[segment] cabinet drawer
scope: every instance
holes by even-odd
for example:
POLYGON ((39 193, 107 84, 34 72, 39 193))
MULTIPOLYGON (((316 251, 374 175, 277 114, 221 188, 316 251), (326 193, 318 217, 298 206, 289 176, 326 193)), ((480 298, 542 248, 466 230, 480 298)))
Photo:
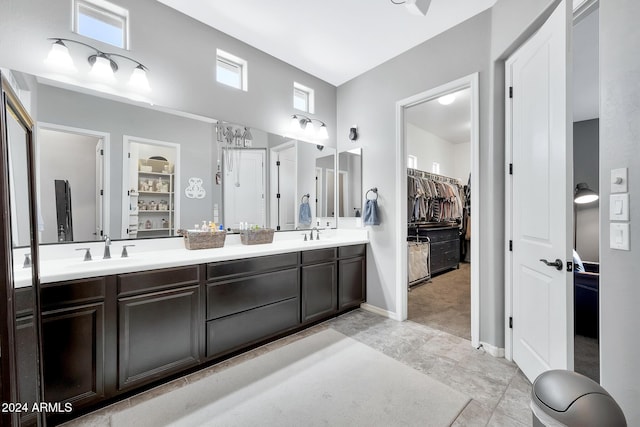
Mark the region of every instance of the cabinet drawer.
POLYGON ((366 245, 362 244, 363 245, 358 245, 342 246, 338 248, 338 257, 340 258, 360 256, 364 256, 366 253, 366 245))
POLYGON ((301 252, 301 260, 302 264, 321 263, 319 262, 333 261, 336 257, 336 248, 328 248, 324 249, 305 251, 301 252))
POLYGON ((206 328, 207 340, 207 357, 217 356, 241 348, 299 325, 299 298, 292 299, 265 306, 220 319, 207 322, 206 328))
POLYGON ((90 302, 104 299, 106 286, 106 277, 98 277, 100 278, 85 279, 47 284, 43 284, 41 288, 41 306, 43 310, 51 307, 90 302))
POLYGON ((198 266, 190 266, 182 268, 175 268, 141 272, 122 274, 117 276, 118 286, 118 296, 121 296, 152 291, 157 291, 164 288, 181 286, 184 285, 197 284, 199 280, 199 271, 198 266))
POLYGON ((212 319, 230 315, 287 299, 299 296, 299 277, 297 268, 273 272, 223 282, 207 284, 207 319, 212 319))
POLYGON ((262 257, 250 258, 239 260, 207 264, 207 280, 213 280, 224 279, 240 275, 245 275, 262 272, 281 269, 292 266, 297 266, 298 262, 298 252, 281 254, 262 257))

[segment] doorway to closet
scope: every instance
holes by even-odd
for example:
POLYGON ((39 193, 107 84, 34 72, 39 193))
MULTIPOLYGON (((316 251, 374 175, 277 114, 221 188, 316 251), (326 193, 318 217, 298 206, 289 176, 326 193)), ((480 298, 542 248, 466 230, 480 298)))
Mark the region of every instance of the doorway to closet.
POLYGON ((400 267, 404 285, 401 290, 406 304, 404 312, 407 319, 470 340, 472 345, 479 347, 479 297, 478 242, 477 235, 472 235, 472 230, 477 230, 478 215, 474 215, 474 204, 477 209, 478 157, 479 148, 478 125, 478 75, 474 74, 397 102, 397 119, 400 145, 399 150, 403 187, 401 193, 404 199, 400 219, 402 242, 400 267))
POLYGON ((470 197, 471 89, 466 88, 407 108, 405 114, 405 138, 407 149, 407 189, 408 193, 407 240, 409 278, 408 319, 468 340, 471 339, 470 302, 470 244, 471 238, 470 215, 470 197))

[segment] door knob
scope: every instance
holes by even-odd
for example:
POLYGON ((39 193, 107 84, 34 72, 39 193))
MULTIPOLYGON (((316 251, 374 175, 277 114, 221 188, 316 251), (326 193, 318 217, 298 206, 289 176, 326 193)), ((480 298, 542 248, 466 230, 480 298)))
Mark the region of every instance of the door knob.
POLYGON ((561 260, 560 259, 556 259, 554 262, 550 262, 545 259, 540 259, 540 261, 544 263, 548 266, 550 266, 554 267, 558 270, 561 271, 563 267, 563 264, 561 260))

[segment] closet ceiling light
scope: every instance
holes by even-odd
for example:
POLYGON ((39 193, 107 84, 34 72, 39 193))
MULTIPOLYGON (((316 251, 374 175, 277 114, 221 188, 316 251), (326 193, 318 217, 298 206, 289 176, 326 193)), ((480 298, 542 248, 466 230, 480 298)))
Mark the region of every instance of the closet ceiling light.
POLYGON ((594 191, 590 189, 586 183, 578 183, 574 191, 574 202, 577 204, 585 204, 593 202, 599 199, 598 194, 594 191))
POLYGON ((295 135, 303 135, 305 138, 313 140, 326 140, 329 138, 327 126, 322 120, 314 119, 300 114, 296 114, 292 116, 290 124, 290 131, 295 135), (316 127, 313 123, 313 121, 319 122, 319 127, 316 131, 316 127))
POLYGON ((113 58, 121 58, 136 64, 129 79, 129 85, 141 91, 150 91, 150 87, 147 76, 148 69, 141 63, 129 57, 120 54, 104 52, 88 44, 70 39, 60 38, 51 38, 48 40, 54 40, 53 44, 45 62, 48 66, 59 71, 73 72, 77 71, 65 42, 69 42, 89 48, 93 52, 86 58, 91 65, 90 75, 98 80, 111 83, 115 82, 115 74, 118 70, 119 66, 113 58))
POLYGON ((448 105, 452 104, 455 100, 456 99, 456 95, 454 94, 447 94, 449 95, 445 95, 438 98, 438 102, 442 105, 448 105))

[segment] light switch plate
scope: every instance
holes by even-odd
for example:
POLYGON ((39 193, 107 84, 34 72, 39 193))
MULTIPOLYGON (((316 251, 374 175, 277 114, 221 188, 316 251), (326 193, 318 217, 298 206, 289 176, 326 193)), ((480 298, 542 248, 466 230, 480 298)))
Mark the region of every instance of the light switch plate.
POLYGON ((610 194, 610 220, 619 221, 629 221, 629 193, 622 194, 610 194))
POLYGON ((624 193, 628 192, 628 168, 620 168, 618 169, 613 169, 611 172, 611 193, 624 193))
POLYGON ((628 251, 630 250, 629 239, 629 223, 610 223, 610 249, 624 250, 628 251))

